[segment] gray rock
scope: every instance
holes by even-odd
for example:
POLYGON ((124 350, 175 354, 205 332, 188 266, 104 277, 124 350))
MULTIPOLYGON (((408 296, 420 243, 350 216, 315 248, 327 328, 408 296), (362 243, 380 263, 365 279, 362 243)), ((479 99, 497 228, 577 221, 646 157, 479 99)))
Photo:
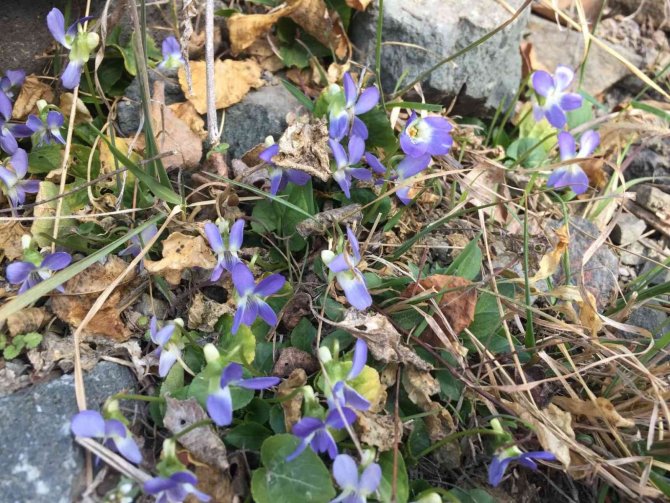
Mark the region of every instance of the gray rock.
MULTIPOLYGON (((626 322, 627 324, 648 330, 657 339, 670 330, 670 324, 668 321, 668 315, 661 310, 646 306, 642 306, 634 310, 626 322)), ((624 335, 631 338, 640 338, 639 334, 635 334, 625 331, 624 335)))
POLYGON ((670 137, 663 138, 651 138, 645 141, 644 145, 638 145, 631 147, 629 156, 631 157, 630 164, 624 172, 624 177, 628 180, 646 177, 653 178, 653 183, 666 185, 670 185, 670 137))
MULTIPOLYGON (((410 44, 416 46, 383 45, 381 62, 382 84, 386 92, 392 92, 400 78, 405 85, 439 61, 471 44, 507 20, 512 15, 495 0, 386 0, 384 4, 383 29, 383 41, 410 44)), ((447 104, 453 97, 458 96, 455 112, 464 111, 471 115, 477 112, 492 112, 504 99, 508 105, 520 85, 521 61, 518 47, 528 14, 524 13, 515 22, 476 48, 433 72, 423 83, 423 91, 429 101, 447 104)), ((352 21, 350 32, 353 44, 361 53, 358 59, 373 69, 378 9, 371 4, 367 11, 356 15, 352 21)), ((523 0, 509 0, 509 4, 516 9, 522 4, 523 0)))
POLYGON ((620 260, 622 264, 627 265, 637 265, 641 264, 644 260, 645 246, 638 242, 633 242, 627 245, 624 250, 620 254, 620 260))
POLYGON ((636 202, 654 213, 661 218, 666 218, 670 216, 670 195, 655 186, 644 184, 634 188, 636 195, 636 202))
MULTIPOLYGON (((120 130, 124 135, 129 136, 135 134, 140 126, 140 121, 143 112, 141 102, 141 93, 139 79, 136 77, 126 89, 124 99, 119 102, 117 110, 117 120, 120 130)), ((153 93, 153 86, 155 82, 160 80, 164 82, 165 102, 166 105, 185 101, 186 99, 177 80, 177 70, 167 70, 163 71, 149 70, 148 74, 150 87, 153 93)))
POLYGON ((287 126, 286 117, 287 113, 297 111, 301 106, 297 99, 287 91, 283 85, 267 85, 255 91, 251 91, 242 101, 226 109, 224 128, 221 140, 230 146, 228 151, 232 158, 239 158, 250 149, 263 141, 267 136, 272 135, 276 142, 287 126))
MULTIPOLYGON (((584 39, 580 32, 560 27, 554 22, 543 19, 532 15, 528 25, 529 35, 526 39, 532 43, 537 59, 552 71, 558 64, 570 66, 574 69, 580 64, 583 57, 583 47, 584 39)), ((592 95, 597 95, 609 88, 631 73, 629 70, 608 52, 595 44, 591 44, 589 55, 587 60, 583 83, 583 88, 592 95)), ((643 63, 642 58, 632 50, 618 45, 608 44, 639 68, 643 63)))
MULTIPOLYGON (((618 289, 618 257, 606 246, 601 246, 584 266, 584 284, 587 290, 594 295, 598 309, 602 310, 615 299, 618 289)), ((582 260, 585 252, 600 235, 600 231, 593 223, 580 217, 572 217, 569 222, 570 244, 569 242, 570 275, 569 282, 562 265, 554 276, 554 282, 559 285, 566 284, 578 285, 582 260)), ((563 225, 563 222, 552 221, 548 224, 555 229, 563 225)))
MULTIPOLYGON (((0 501, 9 503, 20 502, 43 503, 67 503, 78 500, 77 496, 83 488, 83 478, 84 452, 74 442, 69 429, 70 419, 77 411, 73 375, 65 375, 58 379, 38 384, 28 389, 0 398, 0 457, 3 467, 3 475, 0 479, 0 501)), ((92 409, 98 409, 108 397, 125 389, 132 389, 135 383, 129 368, 108 362, 102 362, 84 376, 84 381, 88 406, 92 409)))
POLYGON ((646 224, 644 221, 629 213, 622 213, 619 217, 615 226, 611 234, 611 237, 614 243, 620 245, 626 245, 638 241, 645 231, 646 229, 646 224))
POLYGON ((653 286, 662 284, 670 281, 670 265, 665 257, 653 250, 648 250, 647 256, 656 262, 653 262, 647 260, 642 268, 640 275, 644 275, 650 272, 657 267, 659 267, 659 271, 649 278, 649 285, 653 286), (657 265, 657 263, 666 264, 665 268, 661 266, 657 265))

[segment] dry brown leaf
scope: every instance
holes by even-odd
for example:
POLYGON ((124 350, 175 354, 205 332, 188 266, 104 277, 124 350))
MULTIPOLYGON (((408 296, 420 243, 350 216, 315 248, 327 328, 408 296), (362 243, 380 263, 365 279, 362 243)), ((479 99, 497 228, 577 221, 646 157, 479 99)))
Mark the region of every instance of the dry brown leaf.
MULTIPOLYGON (((429 372, 421 371, 408 366, 402 373, 402 383, 408 394, 408 398, 425 412, 432 412, 423 419, 430 439, 434 444, 445 438, 455 430, 455 424, 451 415, 446 408, 431 400, 431 396, 440 392, 440 384, 429 372)), ((460 457, 460 448, 458 442, 454 441, 446 444, 433 452, 441 465, 454 467, 458 466, 460 457)))
POLYGON ((270 39, 275 47, 279 47, 280 43, 274 36, 268 36, 257 40, 245 50, 245 53, 254 58, 263 70, 274 73, 285 67, 285 65, 281 58, 276 54, 270 42, 270 39))
MULTIPOLYGON (((242 100, 251 89, 260 87, 264 84, 261 75, 261 68, 255 60, 249 59, 240 61, 228 60, 215 60, 215 76, 216 88, 215 92, 217 109, 226 108, 242 100)), ((179 69, 178 76, 180 85, 186 97, 194 106, 197 112, 201 114, 206 114, 206 73, 204 61, 190 61, 190 65, 193 87, 193 94, 189 93, 184 67, 179 69)))
MULTIPOLYGON (((356 423, 354 424, 354 428, 358 435, 361 441, 368 445, 375 447, 381 452, 392 450, 395 444, 394 437, 395 428, 393 416, 376 414, 366 411, 359 411, 356 423)), ((399 437, 402 437, 403 426, 400 420, 397 426, 399 433, 399 437)))
MULTIPOLYGON (((111 254, 105 264, 95 263, 68 281, 64 285, 64 293, 52 296, 52 310, 60 319, 74 327, 78 327, 101 293, 126 270, 128 264, 123 260, 111 254)), ((123 283, 116 288, 86 326, 83 331, 84 337, 101 336, 120 342, 127 340, 131 336, 131 332, 122 321, 119 309, 123 304, 122 300, 128 289, 128 285, 136 276, 135 270, 131 270, 126 276, 123 283)))
POLYGON ((145 267, 148 272, 162 275, 171 285, 177 285, 181 280, 182 271, 195 267, 210 269, 214 268, 216 264, 216 260, 210 248, 201 236, 191 236, 183 234, 179 232, 173 232, 162 243, 163 248, 162 259, 158 261, 144 260, 145 267))
MULTIPOLYGON (((475 309, 477 301, 477 292, 470 281, 462 277, 446 275, 432 275, 408 286, 402 294, 403 298, 408 298, 420 295, 425 292, 445 292, 437 296, 438 304, 454 333, 458 334, 470 325, 474 319, 475 309)), ((440 345, 440 340, 432 329, 428 328, 421 336, 423 340, 435 346, 440 345)), ((438 323, 443 330, 448 333, 447 327, 443 327, 441 317, 434 316, 438 323)))
POLYGON ((346 206, 332 209, 321 212, 313 216, 313 218, 305 220, 299 223, 296 228, 297 232, 303 237, 307 237, 311 235, 323 235, 335 224, 347 224, 352 225, 362 221, 362 208, 360 204, 351 204, 346 206))
POLYGON ((19 221, 0 222, 0 252, 4 253, 5 257, 12 261, 23 256, 23 250, 21 240, 23 235, 28 233, 28 229, 24 228, 19 221))
POLYGON ((34 308, 25 308, 18 312, 10 315, 7 319, 7 327, 11 337, 22 334, 26 334, 30 332, 37 332, 46 322, 49 318, 49 315, 44 308, 32 307, 34 308))
POLYGON ((558 239, 556 246, 541 258, 538 271, 528 282, 533 283, 550 277, 555 273, 559 266, 563 255, 568 248, 569 242, 568 227, 564 225, 554 231, 558 239))
POLYGON ((191 130, 190 126, 179 118, 171 109, 164 104, 164 83, 158 79, 154 84, 153 97, 151 101, 151 119, 157 146, 160 153, 175 152, 171 155, 162 157, 162 162, 167 166, 178 166, 187 169, 192 169, 199 166, 203 150, 201 138, 191 130))
POLYGON ((187 101, 182 103, 175 103, 168 106, 169 109, 180 119, 189 126, 192 131, 202 140, 206 139, 207 133, 205 127, 205 121, 198 113, 194 106, 190 101, 187 101))
POLYGON ((607 184, 609 177, 604 168, 605 166, 605 160, 601 158, 594 159, 588 159, 581 162, 580 165, 588 177, 590 186, 600 189, 604 189, 607 184))
POLYGON ((272 159, 275 164, 282 167, 303 171, 325 182, 329 180, 331 176, 328 141, 329 135, 325 119, 317 119, 305 115, 298 118, 293 118, 286 130, 278 141, 279 151, 272 159))
POLYGON ((54 93, 49 85, 40 81, 36 75, 29 75, 26 78, 12 109, 12 118, 16 120, 24 120, 30 113, 38 113, 36 104, 38 100, 43 99, 48 103, 52 103, 54 98, 54 93))
MULTIPOLYGON (((508 407, 522 420, 530 424, 533 428, 543 449, 552 453, 556 456, 557 460, 561 462, 566 468, 570 467, 571 461, 569 445, 550 429, 544 422, 539 420, 524 407, 517 403, 503 400, 504 405, 508 407)), ((552 403, 547 408, 543 409, 541 413, 546 422, 552 424, 561 431, 570 439, 575 440, 575 434, 572 428, 572 417, 570 413, 562 410, 552 403)))
POLYGON ((611 401, 604 397, 597 397, 594 405, 593 401, 561 396, 555 396, 552 401, 561 408, 569 412, 574 415, 581 415, 589 417, 602 418, 616 426, 622 428, 631 428, 635 426, 635 421, 622 417, 616 410, 611 401))
POLYGON ((344 321, 337 323, 329 322, 329 323, 346 331, 358 338, 365 340, 372 355, 375 359, 383 363, 401 363, 413 366, 417 369, 427 371, 433 367, 422 359, 408 347, 402 344, 400 340, 400 334, 386 317, 379 313, 371 314, 362 313, 354 309, 347 310, 344 321))
POLYGON ((221 304, 207 297, 201 292, 196 292, 191 302, 188 312, 187 327, 190 329, 210 333, 215 331, 215 327, 220 317, 226 314, 233 314, 234 310, 227 304, 221 304))
POLYGON ((475 155, 475 165, 470 169, 463 171, 459 178, 459 182, 462 191, 468 193, 468 202, 474 206, 487 206, 481 210, 486 214, 494 217, 497 221, 502 223, 507 221, 508 213, 503 203, 493 206, 488 206, 497 202, 510 199, 510 193, 506 185, 505 176, 507 170, 503 167, 493 163, 485 158, 480 159, 475 155))
MULTIPOLYGON (((178 437, 178 442, 192 454, 197 459, 219 470, 222 476, 227 473, 229 467, 226 448, 223 442, 211 426, 201 426, 178 437)), ((165 426, 173 435, 177 435, 183 430, 198 422, 208 419, 208 415, 193 397, 186 400, 179 400, 166 396, 166 411, 163 421, 165 426)))
MULTIPOLYGON (((76 108, 75 125, 78 125, 92 122, 92 117, 89 111, 81 99, 77 98, 76 108)), ((60 97, 60 108, 68 117, 72 106, 72 101, 74 97, 73 93, 63 93, 60 97)))
POLYGON ((338 59, 342 60, 347 58, 351 51, 351 45, 339 17, 336 13, 329 11, 324 0, 301 0, 298 6, 290 15, 291 19, 304 29, 305 31, 325 46, 333 50, 338 59))
POLYGON ((265 14, 234 14, 226 20, 228 29, 232 55, 236 55, 248 48, 258 39, 265 35, 280 18, 290 15, 294 11, 300 6, 303 0, 288 0, 285 5, 275 10, 265 14))
POLYGON ((313 355, 295 347, 290 347, 282 349, 279 357, 275 363, 272 370, 273 375, 281 377, 287 377, 292 374, 295 370, 302 369, 308 374, 312 374, 319 370, 319 362, 313 355))
POLYGON ((303 397, 303 392, 298 392, 288 400, 281 400, 292 393, 297 389, 305 385, 307 381, 307 376, 304 369, 296 368, 287 379, 282 380, 277 389, 277 396, 284 413, 284 419, 286 431, 292 431, 293 426, 301 419, 301 412, 303 397))
MULTIPOLYGON (((100 175, 107 174, 122 168, 122 164, 115 161, 115 157, 106 141, 100 141, 99 146, 100 175)), ((138 147, 138 142, 133 142, 133 139, 123 138, 115 136, 113 140, 107 134, 106 137, 114 146, 118 150, 131 160, 140 162, 141 158, 137 151, 138 147), (129 150, 132 144, 135 150, 129 150)), ((108 177, 97 183, 106 187, 116 187, 117 180, 112 177, 108 177)), ((117 198, 113 198, 112 207, 114 207, 117 198)), ((127 177, 134 177, 129 172, 127 177)), ((142 135, 142 143, 145 141, 142 135)))
POLYGON ((235 492, 229 476, 222 476, 221 471, 208 465, 195 464, 195 475, 197 479, 197 488, 210 497, 209 503, 229 503, 235 501, 235 492))
POLYGON ((587 296, 586 300, 577 301, 580 307, 579 318, 581 323, 590 333, 591 337, 596 338, 598 333, 603 328, 603 323, 596 309, 596 300, 594 295, 588 290, 584 290, 587 296))
POLYGON ((346 4, 350 7, 356 10, 360 11, 364 11, 368 7, 372 0, 346 0, 346 4))
MULTIPOLYGON (((34 377, 42 377, 47 375, 53 371, 56 366, 64 372, 71 372, 74 367, 74 346, 70 337, 62 337, 51 332, 47 332, 44 336, 42 341, 39 347, 28 351, 27 356, 34 369, 34 377)), ((97 345, 95 351, 86 343, 81 343, 79 349, 81 366, 83 370, 90 370, 96 365, 107 349, 97 345)))

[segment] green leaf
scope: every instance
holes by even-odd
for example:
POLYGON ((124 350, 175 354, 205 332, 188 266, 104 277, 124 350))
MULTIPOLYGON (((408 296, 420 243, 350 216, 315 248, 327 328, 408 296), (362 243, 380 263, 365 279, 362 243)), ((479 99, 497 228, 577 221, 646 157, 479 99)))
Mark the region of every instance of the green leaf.
POLYGON ((317 331, 307 317, 303 317, 293 330, 290 336, 292 346, 307 352, 311 352, 313 348, 312 347, 313 341, 316 339, 317 331))
POLYGON ((252 450, 256 451, 260 449, 264 440, 272 435, 272 432, 267 428, 259 424, 251 422, 239 425, 231 429, 225 437, 225 442, 239 449, 252 450))
MULTIPOLYGON (((42 219, 38 218, 33 221, 30 232, 35 242, 41 247, 45 247, 51 245, 54 232, 54 220, 47 218, 42 219)), ((42 205, 44 209, 49 208, 56 210, 58 202, 57 197, 59 193, 59 187, 54 183, 47 181, 41 181, 39 195, 41 200, 49 200, 49 202, 42 205)), ((61 216, 63 217, 59 222, 59 233, 64 232, 67 228, 76 224, 75 220, 65 217, 71 214, 72 210, 70 206, 68 198, 64 198, 61 207, 61 216)))
POLYGON ((282 236, 287 237, 292 236, 289 242, 290 251, 299 251, 305 248, 307 241, 295 231, 298 224, 316 213, 313 197, 312 184, 310 179, 304 186, 290 184, 287 190, 288 195, 287 202, 294 206, 297 210, 290 207, 286 208, 281 218, 282 236))
POLYGON ((271 200, 261 200, 254 205, 252 212, 252 216, 251 229, 260 234, 276 231, 279 225, 280 217, 284 210, 284 206, 273 205, 271 200))
POLYGON ((482 253, 478 246, 479 236, 468 243, 466 246, 446 270, 445 274, 462 277, 466 279, 473 280, 479 275, 482 263, 482 253))
POLYGON ((5 360, 10 360, 16 358, 20 353, 20 349, 13 345, 6 346, 3 352, 3 356, 5 360))
POLYGON ((372 110, 358 117, 367 125, 369 136, 366 145, 368 150, 374 147, 380 147, 389 155, 397 150, 397 141, 396 136, 391 126, 386 112, 380 107, 377 107, 372 110))
POLYGON ((443 105, 437 104, 424 103, 416 102, 407 102, 404 101, 400 102, 389 102, 384 105, 387 110, 391 110, 398 107, 407 108, 414 110, 424 110, 432 112, 441 112, 444 107, 443 105))
MULTIPOLYGON (((195 398, 204 409, 206 406, 207 397, 210 391, 209 384, 209 378, 204 376, 202 372, 194 378, 188 388, 187 396, 190 397, 195 398)), ((255 391, 235 386, 231 386, 230 388, 233 405, 233 410, 238 410, 247 406, 254 397, 254 392, 255 391)))
POLYGON ((240 10, 232 8, 223 8, 215 11, 214 14, 217 16, 225 17, 226 18, 230 17, 235 14, 241 14, 240 10))
POLYGON ((584 99, 580 108, 567 112, 567 129, 571 130, 575 128, 593 120, 593 106, 588 100, 584 99))
POLYGON ((309 98, 290 82, 284 79, 280 79, 285 88, 307 109, 310 113, 314 111, 314 104, 310 98, 309 98))
POLYGON ((298 44, 294 44, 290 45, 285 45, 280 47, 279 51, 279 55, 284 64, 288 67, 296 67, 300 69, 303 69, 309 66, 310 55, 304 47, 298 44))
POLYGON ((31 332, 24 335, 23 338, 27 349, 33 349, 39 346, 43 339, 43 336, 39 333, 35 332, 31 332))
POLYGON ((60 145, 47 144, 33 148, 29 155, 29 172, 35 174, 48 173, 51 171, 59 168, 61 163, 61 151, 62 149, 60 145))
POLYGON ((519 161, 521 165, 528 168, 532 168, 540 166, 545 160, 547 155, 543 147, 538 144, 539 140, 535 138, 527 137, 525 138, 520 138, 512 142, 506 150, 506 156, 515 161, 519 161))
POLYGON ((407 503, 409 496, 409 484, 408 477, 404 460, 400 452, 398 452, 397 466, 396 493, 396 499, 392 501, 393 473, 393 460, 394 454, 391 450, 381 454, 379 461, 382 471, 382 479, 378 489, 381 502, 386 503, 407 503))
POLYGON ((286 433, 284 414, 283 410, 280 404, 274 404, 270 410, 269 424, 275 434, 286 433))
POLYGON ((336 493, 328 470, 321 459, 310 449, 306 449, 295 459, 290 462, 286 462, 286 457, 296 449, 300 441, 294 435, 282 434, 265 439, 261 448, 261 459, 264 466, 253 473, 251 487, 253 500, 257 503, 293 503, 297 502, 306 503, 326 503, 333 499, 336 493))
POLYGON ((160 396, 168 395, 172 395, 179 389, 183 388, 184 384, 184 370, 182 366, 177 364, 172 366, 172 367, 164 379, 159 392, 160 396))
POLYGON ((217 344, 219 351, 228 361, 241 363, 244 365, 249 365, 254 361, 256 350, 256 340, 251 328, 241 324, 236 334, 232 334, 232 327, 233 315, 226 315, 222 316, 216 326, 217 329, 221 335, 217 344))
POLYGON ((266 401, 257 397, 255 397, 246 408, 245 413, 245 422, 253 423, 264 424, 269 420, 271 407, 266 401))

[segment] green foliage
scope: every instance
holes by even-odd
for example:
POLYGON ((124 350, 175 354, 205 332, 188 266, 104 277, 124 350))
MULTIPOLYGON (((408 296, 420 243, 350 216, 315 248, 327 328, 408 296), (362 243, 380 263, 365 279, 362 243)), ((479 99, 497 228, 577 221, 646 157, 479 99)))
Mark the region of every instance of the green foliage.
POLYGON ((10 343, 4 334, 0 335, 0 347, 3 351, 3 356, 5 360, 10 360, 19 356, 24 350, 33 349, 39 346, 42 341, 43 337, 42 335, 36 332, 32 332, 25 334, 17 335, 11 339, 10 343))
POLYGON ((479 237, 478 237, 471 241, 466 246, 450 265, 445 272, 445 274, 462 277, 466 279, 473 280, 479 276, 482 264, 482 253, 479 247, 479 237))
POLYGON ((257 423, 250 422, 233 427, 226 435, 225 440, 226 442, 234 447, 239 449, 252 450, 256 451, 260 449, 264 440, 272 435, 272 432, 267 428, 257 423))
POLYGON ((292 453, 300 442, 296 437, 286 434, 280 434, 269 438, 262 443, 261 454, 262 467, 253 472, 251 487, 253 499, 258 503, 293 503, 298 501, 308 503, 326 503, 335 497, 335 490, 328 470, 321 459, 310 449, 306 449, 295 459, 288 464, 286 457, 292 453))
POLYGON ((392 490, 393 486, 394 464, 394 454, 391 450, 381 454, 379 458, 379 464, 382 470, 382 479, 378 489, 381 503, 407 503, 409 499, 409 485, 408 476, 404 460, 400 451, 397 455, 397 476, 395 484, 396 486, 396 500, 392 499, 393 494, 392 490))

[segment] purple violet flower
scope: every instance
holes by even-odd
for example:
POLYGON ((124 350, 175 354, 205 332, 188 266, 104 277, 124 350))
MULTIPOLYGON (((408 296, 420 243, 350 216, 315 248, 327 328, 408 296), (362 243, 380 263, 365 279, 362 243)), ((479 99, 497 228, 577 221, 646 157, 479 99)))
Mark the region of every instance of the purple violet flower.
POLYGON ((342 490, 341 494, 329 503, 365 503, 368 497, 375 493, 381 481, 382 473, 380 465, 376 463, 372 463, 367 466, 360 475, 358 467, 354 459, 350 456, 346 454, 340 454, 335 459, 333 466, 333 475, 337 483, 342 490))
POLYGON ((165 377, 174 364, 181 356, 181 351, 177 344, 170 341, 175 331, 176 327, 174 323, 169 323, 159 330, 157 324, 157 320, 154 315, 150 321, 150 335, 152 342, 158 346, 154 353, 159 357, 159 377, 165 377))
MULTIPOLYGON (((431 158, 430 153, 417 157, 406 156, 390 173, 389 179, 397 181, 399 183, 409 179, 423 170, 429 165, 431 158)), ((367 163, 375 173, 382 175, 386 175, 386 169, 374 155, 368 152, 365 157, 367 163)), ((409 196, 410 186, 408 185, 399 188, 396 192, 396 195, 401 202, 406 205, 410 203, 411 199, 409 196)))
POLYGON ((198 501, 206 502, 211 499, 208 495, 199 490, 195 487, 198 482, 197 477, 187 470, 174 473, 168 477, 155 477, 149 480, 144 483, 144 492, 152 495, 156 497, 156 503, 182 503, 190 493, 198 499, 198 501))
POLYGON ((494 456, 488 470, 488 480, 490 485, 497 487, 500 483, 509 464, 514 461, 518 461, 521 465, 534 471, 538 470, 538 467, 534 460, 546 460, 551 461, 556 459, 555 455, 550 452, 544 451, 537 451, 533 452, 523 453, 517 455, 502 457, 499 455, 494 456))
POLYGON ((9 98, 2 92, 0 92, 0 148, 5 152, 11 155, 17 150, 18 144, 11 128, 6 123, 11 119, 13 106, 9 98))
POLYGON ((239 263, 232 269, 232 279, 238 295, 236 312, 234 316, 231 333, 236 334, 241 323, 250 327, 259 315, 269 325, 274 326, 277 322, 277 316, 270 306, 265 302, 264 298, 274 294, 282 288, 286 280, 281 274, 273 274, 266 277, 256 284, 251 271, 244 263, 239 263))
POLYGON ((429 116, 424 118, 418 117, 413 111, 406 124, 405 128, 400 135, 400 144, 402 149, 405 154, 411 157, 421 157, 427 154, 434 155, 444 155, 448 153, 453 143, 450 133, 452 126, 446 118, 438 116, 429 116))
POLYGON ((103 440, 104 445, 111 448, 133 463, 139 464, 142 460, 142 455, 134 439, 126 427, 121 421, 114 419, 109 419, 105 420, 99 412, 91 410, 86 410, 76 414, 71 421, 71 430, 76 436, 88 438, 98 438, 103 440))
MULTIPOLYGON (((580 148, 578 152, 576 151, 575 138, 569 133, 564 131, 558 134, 558 142, 561 161, 568 161, 572 159, 583 159, 591 156, 599 144, 600 140, 599 134, 591 129, 582 134, 580 141, 580 148)), ((547 186, 556 189, 568 187, 576 194, 583 194, 588 188, 589 181, 588 177, 579 164, 575 163, 559 167, 552 172, 547 181, 547 186)))
POLYGON ((270 191, 271 195, 275 195, 280 191, 284 189, 289 182, 302 186, 306 184, 310 179, 310 175, 302 171, 294 169, 284 169, 276 165, 272 162, 272 158, 279 153, 279 147, 276 143, 268 147, 259 154, 259 158, 268 164, 268 170, 271 184, 270 191))
POLYGON ((184 501, 189 494, 193 495, 201 502, 208 502, 212 499, 208 495, 200 491, 195 487, 198 482, 196 476, 189 471, 179 471, 172 474, 168 477, 155 477, 145 482, 143 487, 145 492, 156 497, 156 503, 179 503, 184 501))
MULTIPOLYGON (((26 261, 20 261, 14 262, 8 265, 6 271, 6 278, 12 284, 21 284, 18 293, 21 294, 43 281, 51 277, 52 273, 66 268, 72 262, 72 256, 65 252, 57 252, 45 255, 39 265, 26 261)), ((64 290, 62 286, 59 286, 55 289, 63 293, 64 290)))
POLYGON ((38 193, 40 182, 37 180, 24 179, 27 173, 28 167, 28 157, 26 151, 18 147, 10 158, 5 159, 4 164, 0 164, 0 183, 13 208, 17 208, 24 205, 27 193, 38 193))
POLYGON ((230 386, 236 386, 252 390, 260 390, 269 388, 278 385, 281 379, 274 377, 263 377, 243 379, 243 367, 238 363, 230 363, 223 370, 219 382, 218 389, 208 395, 206 405, 208 413, 214 422, 219 426, 226 426, 232 423, 233 406, 230 386))
POLYGON ((343 77, 344 93, 344 104, 336 103, 332 104, 329 111, 329 132, 330 138, 339 141, 346 135, 350 133, 359 137, 363 140, 367 140, 368 132, 366 125, 356 116, 366 113, 376 106, 379 100, 380 96, 379 90, 374 86, 368 87, 364 91, 360 92, 349 72, 346 72, 343 77))
POLYGON ((334 384, 332 388, 332 394, 328 401, 330 409, 349 407, 355 410, 368 410, 370 406, 370 402, 346 382, 354 379, 361 373, 367 362, 367 354, 368 350, 366 342, 362 339, 358 339, 355 345, 351 368, 346 378, 346 381, 339 381, 334 384))
POLYGON ((33 114, 29 115, 26 122, 26 126, 31 130, 37 140, 37 146, 45 144, 60 143, 65 145, 65 141, 61 134, 60 129, 63 125, 64 121, 63 115, 59 112, 51 110, 47 113, 45 121, 33 114))
POLYGON ((25 80, 25 71, 21 70, 7 70, 4 75, 0 80, 0 93, 4 94, 9 100, 13 100, 16 96, 16 92, 23 84, 25 80))
POLYGON ((347 407, 340 410, 331 410, 327 413, 325 421, 314 417, 304 417, 293 426, 292 433, 302 440, 296 450, 287 457, 285 461, 289 462, 296 458, 309 446, 317 453, 327 452, 331 459, 335 458, 338 452, 336 443, 328 428, 341 429, 355 421, 356 417, 355 412, 347 407))
POLYGON ((361 180, 371 180, 372 176, 371 172, 364 168, 360 168, 351 167, 360 162, 365 149, 365 145, 363 139, 353 134, 348 141, 348 156, 340 143, 332 139, 329 139, 329 144, 335 159, 336 169, 332 176, 339 185, 347 198, 350 198, 350 192, 352 177, 361 180))
POLYGON ((558 65, 554 76, 545 71, 540 70, 532 73, 532 86, 536 93, 543 98, 543 104, 534 104, 534 117, 536 121, 540 121, 543 117, 547 119, 550 124, 558 129, 562 129, 565 125, 567 121, 566 112, 580 108, 582 104, 582 98, 579 94, 566 92, 571 83, 574 78, 574 73, 569 67, 558 65))
MULTIPOLYGON (((238 219, 232 226, 224 239, 218 226, 212 222, 207 222, 204 227, 205 233, 211 248, 217 256, 217 263, 211 274, 210 281, 214 282, 219 280, 224 270, 231 272, 235 266, 241 262, 237 255, 243 241, 244 219, 238 219)), ((228 224, 226 223, 226 229, 228 224)))
POLYGON ((158 231, 157 226, 153 224, 146 228, 138 235, 132 236, 130 239, 130 245, 118 253, 119 256, 125 256, 129 255, 136 258, 141 252, 145 245, 154 238, 158 231))
POLYGON ((68 89, 73 89, 79 85, 82 70, 89 58, 92 50, 98 45, 99 39, 97 33, 84 31, 84 23, 93 17, 80 18, 75 22, 65 31, 65 20, 61 11, 54 7, 47 16, 47 23, 49 30, 56 41, 69 50, 69 61, 61 78, 63 86, 68 89))
POLYGON ((186 63, 181 53, 181 49, 178 41, 174 36, 170 36, 162 41, 162 52, 163 60, 159 63, 158 68, 163 69, 177 69, 186 63))
POLYGON ((372 299, 365 283, 365 280, 360 270, 356 267, 361 260, 358 240, 349 227, 347 227, 347 234, 349 243, 353 253, 353 257, 345 251, 337 255, 328 250, 323 250, 321 256, 323 261, 330 270, 334 273, 338 283, 344 292, 347 299, 352 306, 359 310, 363 310, 369 307, 372 303, 372 299))

